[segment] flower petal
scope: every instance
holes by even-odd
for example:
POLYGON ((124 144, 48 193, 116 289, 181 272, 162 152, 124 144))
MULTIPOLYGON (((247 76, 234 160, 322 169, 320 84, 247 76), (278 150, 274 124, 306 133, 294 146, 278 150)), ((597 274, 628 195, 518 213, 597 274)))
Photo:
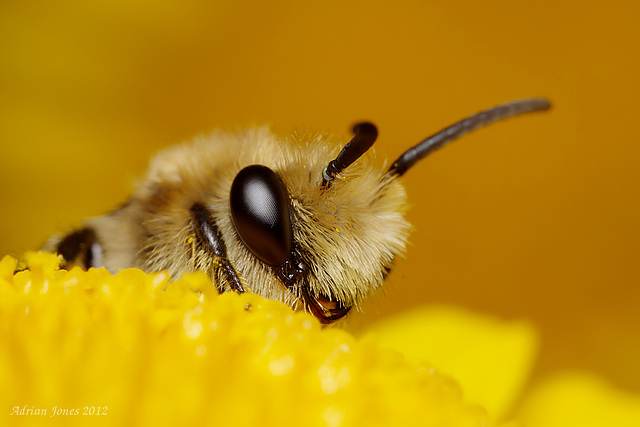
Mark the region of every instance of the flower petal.
POLYGON ((499 419, 505 415, 517 400, 529 377, 538 352, 539 342, 537 331, 529 322, 520 320, 506 321, 447 306, 427 306, 408 311, 385 320, 368 329, 371 337, 384 345, 402 352, 410 361, 430 363, 457 380, 465 391, 468 400, 485 407, 494 418, 499 419))
POLYGON ((591 373, 576 371, 567 371, 551 376, 535 387, 525 400, 518 417, 530 427, 562 427, 569 426, 592 427, 608 426, 625 427, 635 427, 640 426, 640 395, 625 392, 615 387, 603 379, 591 373))

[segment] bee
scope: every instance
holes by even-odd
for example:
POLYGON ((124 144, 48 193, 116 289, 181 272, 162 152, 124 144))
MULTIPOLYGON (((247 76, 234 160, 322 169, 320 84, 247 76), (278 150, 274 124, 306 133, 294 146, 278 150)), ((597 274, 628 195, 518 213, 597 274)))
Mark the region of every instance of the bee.
POLYGON ((296 310, 306 310, 327 325, 341 318, 382 286, 396 259, 404 254, 411 226, 405 218, 407 196, 400 178, 422 158, 468 132, 502 119, 550 108, 550 102, 541 98, 530 98, 499 105, 466 118, 432 135, 406 151, 387 167, 377 163, 370 149, 379 133, 372 123, 359 123, 353 128, 354 136, 342 149, 323 134, 307 137, 277 138, 266 128, 251 128, 238 133, 217 132, 189 143, 164 150, 153 158, 144 179, 127 202, 114 211, 87 221, 78 229, 50 239, 44 248, 62 255, 64 268, 78 266, 85 269, 103 266, 111 272, 132 267, 148 272, 167 270, 173 277, 199 270, 209 275, 218 292, 252 292, 284 303, 296 310))

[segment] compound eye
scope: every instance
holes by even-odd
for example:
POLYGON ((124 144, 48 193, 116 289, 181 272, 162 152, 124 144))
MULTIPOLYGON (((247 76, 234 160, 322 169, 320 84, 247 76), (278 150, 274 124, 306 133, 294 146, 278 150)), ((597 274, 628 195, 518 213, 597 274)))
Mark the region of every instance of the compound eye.
POLYGON ((265 166, 259 165, 251 165, 241 170, 234 179, 231 187, 230 198, 231 216, 237 231, 244 243, 255 256, 267 264, 274 266, 280 265, 289 259, 292 245, 292 229, 289 208, 288 193, 283 183, 273 170, 265 166))

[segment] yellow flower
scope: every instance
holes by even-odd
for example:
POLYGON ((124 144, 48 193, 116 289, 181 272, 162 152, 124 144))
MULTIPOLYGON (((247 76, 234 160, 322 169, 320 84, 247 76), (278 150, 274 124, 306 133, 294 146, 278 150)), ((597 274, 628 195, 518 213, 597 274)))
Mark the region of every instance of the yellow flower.
POLYGON ((323 329, 311 315, 293 312, 285 305, 250 294, 217 294, 204 274, 191 274, 171 283, 166 273, 147 274, 131 268, 113 276, 103 269, 59 271, 56 256, 30 252, 25 258, 29 269, 13 274, 17 261, 5 256, 0 265, 0 425, 43 425, 77 423, 119 425, 282 425, 329 426, 373 425, 490 426, 490 420, 483 408, 463 402, 460 386, 431 367, 414 365, 397 352, 383 349, 371 340, 359 341, 340 329, 323 329))
POLYGON ((525 321, 505 322, 453 308, 438 307, 412 311, 370 329, 370 334, 359 340, 339 329, 323 329, 312 315, 292 311, 285 305, 250 294, 217 294, 206 275, 197 272, 172 282, 166 273, 147 274, 131 268, 113 276, 104 269, 59 271, 57 258, 52 254, 26 253, 26 270, 14 274, 18 262, 9 256, 0 261, 0 425, 97 425, 370 426, 493 426, 496 419, 501 427, 640 426, 640 397, 623 392, 592 375, 578 372, 560 373, 528 391, 525 386, 540 342, 534 327, 525 321))

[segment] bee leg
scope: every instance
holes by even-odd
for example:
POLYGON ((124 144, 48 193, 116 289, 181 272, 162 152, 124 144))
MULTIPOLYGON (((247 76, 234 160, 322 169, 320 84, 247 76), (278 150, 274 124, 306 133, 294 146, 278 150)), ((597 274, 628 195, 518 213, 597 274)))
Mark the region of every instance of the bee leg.
MULTIPOLYGON (((194 230, 198 241, 204 247, 216 258, 219 266, 222 270, 229 285, 233 290, 239 293, 245 292, 244 288, 234 268, 228 260, 226 246, 221 234, 209 210, 202 203, 195 203, 190 209, 194 222, 194 230)), ((220 286, 218 291, 222 292, 220 286)))
POLYGON ((63 267, 68 269, 74 266, 78 266, 86 270, 91 267, 102 266, 102 246, 98 241, 95 231, 91 228, 86 227, 72 232, 63 237, 56 245, 56 252, 62 256, 64 260, 63 267))

